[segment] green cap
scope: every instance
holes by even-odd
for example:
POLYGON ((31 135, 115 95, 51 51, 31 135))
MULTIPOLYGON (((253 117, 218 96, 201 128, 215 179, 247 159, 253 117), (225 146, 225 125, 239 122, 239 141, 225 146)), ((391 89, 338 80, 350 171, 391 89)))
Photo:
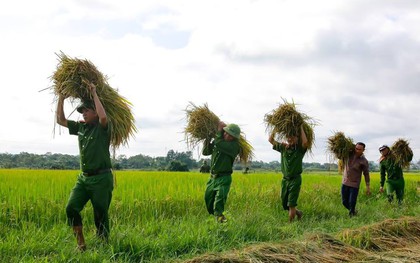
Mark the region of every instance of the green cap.
POLYGON ((85 101, 84 101, 76 108, 79 113, 82 113, 83 111, 83 109, 91 109, 95 110, 94 104, 93 101, 89 100, 85 101))
POLYGON ((232 136, 238 139, 240 138, 240 135, 241 131, 239 126, 235 124, 230 124, 226 126, 222 129, 226 132, 232 136))

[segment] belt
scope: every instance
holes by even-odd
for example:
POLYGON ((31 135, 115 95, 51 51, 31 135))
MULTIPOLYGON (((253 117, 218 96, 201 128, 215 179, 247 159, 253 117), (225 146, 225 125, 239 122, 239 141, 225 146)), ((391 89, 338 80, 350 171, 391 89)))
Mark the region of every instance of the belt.
POLYGON ((216 178, 222 177, 225 176, 229 176, 232 174, 228 174, 224 173, 226 174, 211 174, 211 177, 215 179, 216 178))
POLYGON ((283 179, 290 180, 298 178, 300 175, 301 177, 301 173, 298 174, 285 176, 283 176, 283 179))
POLYGON ((111 172, 111 169, 109 168, 105 168, 107 169, 100 169, 95 171, 89 172, 83 172, 81 173, 85 176, 93 176, 106 173, 111 172))

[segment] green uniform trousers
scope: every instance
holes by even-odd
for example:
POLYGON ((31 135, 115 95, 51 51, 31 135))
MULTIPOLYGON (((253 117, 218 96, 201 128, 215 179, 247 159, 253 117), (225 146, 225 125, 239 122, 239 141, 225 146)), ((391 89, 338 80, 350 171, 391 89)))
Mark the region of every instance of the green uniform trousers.
POLYGON ((388 199, 391 203, 393 200, 393 192, 395 191, 398 202, 401 203, 403 199, 404 193, 404 187, 405 185, 404 178, 399 178, 401 179, 392 180, 394 179, 388 179, 386 182, 386 188, 388 199))
POLYGON ((290 179, 288 179, 283 177, 281 187, 281 195, 282 205, 284 210, 288 210, 290 206, 291 207, 296 207, 301 187, 302 179, 300 174, 295 177, 290 179))
POLYGON ((207 184, 204 198, 208 213, 214 215, 219 216, 223 214, 225 205, 228 195, 232 181, 231 175, 228 175, 215 178, 210 178, 207 184))
POLYGON ((83 173, 79 174, 76 184, 72 190, 66 207, 66 212, 68 220, 68 224, 71 226, 82 226, 82 219, 80 213, 88 201, 91 201, 94 213, 94 220, 97 231, 97 235, 104 238, 108 238, 110 230, 108 212, 112 197, 113 185, 113 175, 111 171, 106 173, 100 174, 93 176, 85 176, 83 173))

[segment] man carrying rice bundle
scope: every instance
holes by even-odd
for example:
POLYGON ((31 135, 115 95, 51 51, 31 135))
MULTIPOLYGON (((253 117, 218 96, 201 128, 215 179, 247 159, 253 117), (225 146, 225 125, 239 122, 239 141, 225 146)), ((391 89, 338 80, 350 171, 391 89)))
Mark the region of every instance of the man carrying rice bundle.
POLYGON ((370 196, 370 184, 369 165, 367 160, 363 154, 366 146, 363 142, 358 142, 354 144, 352 139, 345 136, 343 132, 336 132, 334 135, 329 137, 327 142, 328 144, 328 149, 339 161, 339 171, 343 173, 341 189, 342 205, 348 209, 350 218, 357 215, 356 205, 360 186, 362 173, 365 177, 366 189, 366 194, 370 196))
POLYGON ((66 211, 69 225, 73 227, 73 230, 77 240, 78 249, 83 251, 87 249, 83 233, 83 228, 82 219, 80 213, 90 199, 94 212, 94 220, 97 231, 97 236, 107 242, 110 230, 108 212, 112 197, 113 185, 113 176, 109 150, 111 135, 111 125, 104 108, 96 92, 96 86, 90 82, 88 85, 93 101, 85 101, 76 109, 79 113, 83 114, 84 122, 78 121, 67 120, 65 116, 63 106, 65 98, 62 94, 59 95, 56 114, 58 124, 69 129, 70 134, 78 136, 80 155, 80 163, 82 172, 79 175, 76 184, 72 190, 66 207, 66 211))
POLYGON ((342 200, 342 204, 349 210, 349 216, 352 217, 357 215, 356 205, 360 186, 362 173, 363 173, 365 179, 366 189, 366 194, 370 196, 370 185, 369 164, 363 153, 364 153, 366 145, 362 142, 357 142, 354 147, 354 149, 347 158, 343 160, 343 164, 344 168, 343 175, 341 191, 342 200))
POLYGON ((66 209, 69 224, 73 229, 76 236, 79 249, 85 250, 86 246, 83 234, 80 212, 89 200, 93 204, 95 225, 97 229, 97 236, 106 241, 108 240, 110 229, 109 225, 108 212, 112 196, 113 186, 113 175, 111 170, 110 147, 115 151, 120 145, 127 144, 129 137, 134 135, 136 130, 134 117, 131 110, 131 103, 108 84, 107 77, 100 72, 92 62, 70 57, 61 52, 58 56, 59 62, 55 71, 51 77, 54 83, 51 88, 58 99, 56 116, 58 124, 69 129, 70 134, 78 136, 79 144, 81 172, 75 186, 72 190, 66 209), (65 119, 63 106, 65 98, 71 103, 80 100, 81 104, 76 110, 83 115, 84 121, 77 122, 65 119))
POLYGON ((308 150, 310 151, 314 143, 314 133, 313 128, 317 123, 311 117, 297 111, 294 103, 289 103, 284 99, 284 103, 270 113, 265 115, 264 120, 270 135, 268 140, 272 146, 273 149, 281 153, 281 170, 283 174, 281 185, 281 197, 283 209, 288 211, 289 221, 292 222, 296 216, 299 221, 302 218, 303 212, 297 209, 297 203, 301 188, 302 180, 301 174, 303 170, 302 165, 303 158, 308 150), (279 140, 279 143, 276 139, 276 135, 279 140))
POLYGON ((226 125, 224 122, 220 121, 217 127, 217 132, 214 140, 206 139, 204 145, 202 153, 206 156, 211 155, 211 161, 210 170, 211 176, 206 186, 205 195, 205 201, 207 209, 210 215, 215 215, 217 222, 222 223, 228 222, 224 214, 225 206, 232 181, 233 164, 240 151, 239 139, 240 137, 241 131, 238 125, 234 124, 226 125))
POLYGON ((235 124, 231 124, 227 125, 223 122, 208 108, 207 103, 202 106, 197 106, 192 103, 186 108, 186 114, 187 124, 184 130, 187 143, 194 148, 203 142, 203 147, 202 154, 206 156, 211 155, 210 170, 211 176, 207 184, 204 197, 207 210, 211 215, 215 215, 218 223, 228 222, 223 212, 232 181, 231 174, 234 172, 232 168, 235 161, 239 161, 246 165, 253 157, 253 147, 246 139, 239 126, 235 124))
POLYGON ((297 215, 298 220, 302 219, 303 212, 297 209, 297 202, 301 188, 302 180, 301 174, 302 172, 302 161, 307 150, 308 141, 305 132, 302 127, 301 127, 299 136, 286 136, 286 142, 280 143, 276 141, 273 133, 269 138, 269 142, 273 145, 273 149, 281 153, 281 170, 283 174, 283 177, 281 185, 281 196, 283 209, 289 211, 289 222, 293 221, 297 215))
MULTIPOLYGON (((402 164, 399 163, 395 155, 399 153, 394 153, 394 151, 398 149, 396 147, 392 147, 392 151, 387 145, 383 145, 378 149, 381 155, 380 160, 380 173, 381 177, 380 184, 380 192, 383 193, 384 192, 385 178, 386 180, 386 189, 388 201, 391 203, 394 197, 393 193, 395 192, 398 203, 400 205, 402 204, 404 193, 405 181, 404 183, 402 164)), ((405 144, 407 154, 404 156, 404 160, 409 163, 412 159, 413 155, 411 150, 408 146, 408 143, 405 144)))

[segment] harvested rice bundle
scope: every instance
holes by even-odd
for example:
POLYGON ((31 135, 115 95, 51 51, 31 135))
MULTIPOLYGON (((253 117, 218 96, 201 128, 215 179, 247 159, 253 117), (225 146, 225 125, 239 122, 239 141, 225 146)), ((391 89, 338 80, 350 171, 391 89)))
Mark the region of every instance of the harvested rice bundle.
POLYGON ((184 130, 186 140, 189 147, 194 148, 200 143, 213 138, 216 136, 218 124, 220 121, 219 117, 209 110, 208 105, 198 106, 190 102, 185 111, 186 113, 187 125, 184 130))
POLYGON ((239 139, 240 151, 237 162, 238 161, 244 164, 246 164, 250 162, 254 157, 253 148, 249 141, 248 142, 243 134, 241 134, 239 139))
POLYGON ((327 141, 327 149, 336 159, 343 160, 347 159, 351 154, 354 150, 355 144, 354 144, 352 139, 345 136, 343 132, 336 132, 334 135, 329 137, 327 141))
POLYGON ((264 118, 264 121, 266 125, 266 129, 269 134, 273 134, 277 136, 279 140, 283 140, 290 136, 296 136, 300 137, 301 127, 302 126, 305 132, 306 136, 308 140, 308 149, 310 152, 314 144, 315 138, 314 132, 313 128, 318 124, 314 119, 303 113, 298 112, 294 103, 290 103, 283 99, 283 103, 276 109, 274 109, 271 113, 267 113, 264 118))
MULTIPOLYGON (((190 148, 194 148, 206 140, 210 140, 216 137, 217 129, 220 119, 209 109, 207 103, 202 106, 197 106, 190 102, 185 111, 186 113, 187 124, 184 130, 185 137, 186 141, 190 148)), ((245 135, 241 133, 239 139, 240 151, 237 162, 238 161, 245 163, 249 162, 254 156, 253 152, 253 148, 250 143, 246 140, 245 135)))
POLYGON ((396 161, 401 167, 406 168, 406 169, 410 167, 410 163, 412 159, 413 155, 412 149, 409 147, 409 143, 405 140, 400 138, 391 146, 391 151, 396 161))
POLYGON ((83 101, 90 99, 91 97, 88 86, 89 81, 97 86, 97 91, 102 90, 104 85, 107 84, 106 77, 100 72, 97 69, 90 61, 69 57, 62 52, 56 55, 59 57, 59 63, 56 70, 51 77, 53 81, 53 88, 56 95, 60 94, 67 98, 68 97, 72 99, 79 99, 83 101))
POLYGON ((134 124, 135 120, 131 110, 132 104, 125 98, 119 95, 116 90, 109 86, 107 79, 90 61, 75 58, 71 58, 61 52, 58 56, 59 60, 56 70, 51 77, 53 84, 52 88, 54 93, 57 97, 61 95, 69 99, 73 103, 79 100, 84 101, 93 99, 87 84, 89 83, 95 84, 97 94, 101 101, 109 119, 112 128, 110 145, 115 149, 122 145, 127 144, 129 137, 133 136, 137 130, 134 124))

